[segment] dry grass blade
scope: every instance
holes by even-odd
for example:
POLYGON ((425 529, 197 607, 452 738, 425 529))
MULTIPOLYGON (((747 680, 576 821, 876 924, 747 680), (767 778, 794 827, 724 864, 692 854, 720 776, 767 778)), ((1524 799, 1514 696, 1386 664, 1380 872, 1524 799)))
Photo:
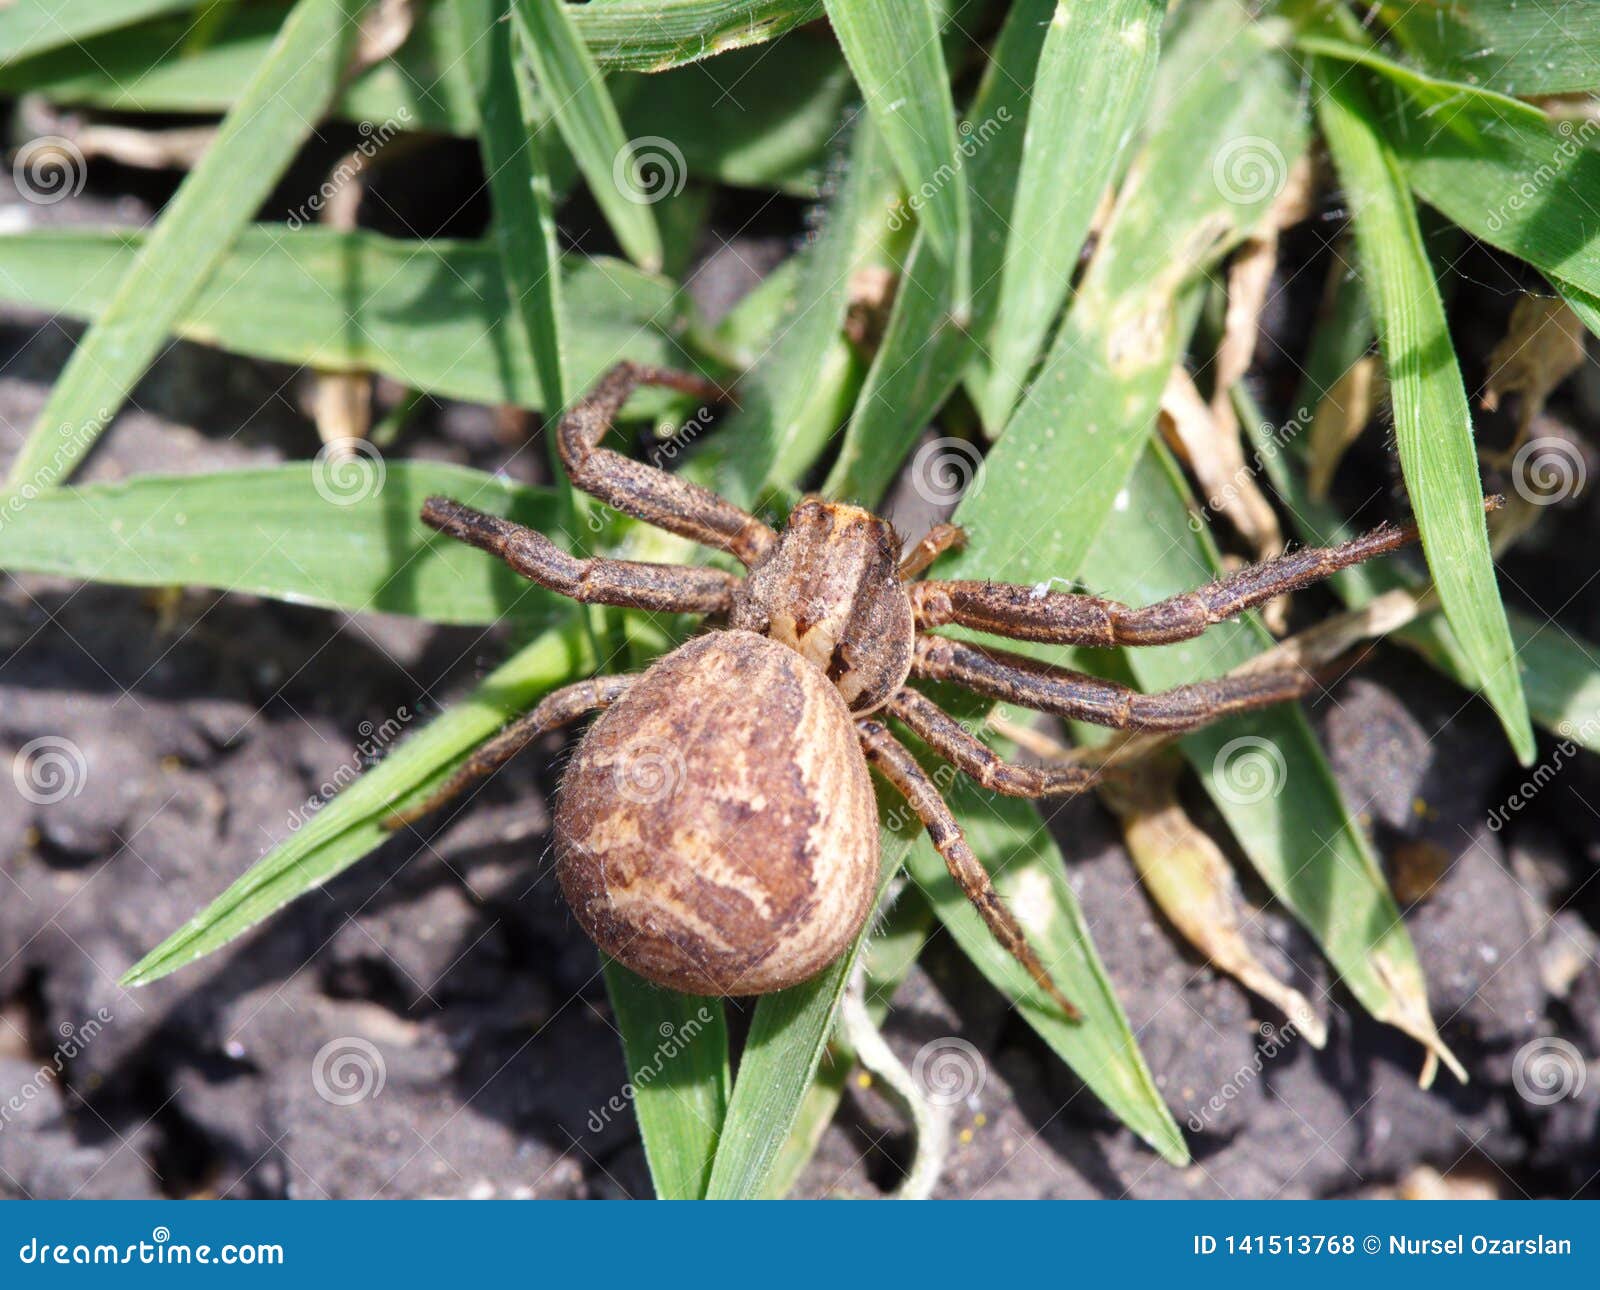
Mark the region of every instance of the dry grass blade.
POLYGON ((1314 1048, 1324 1047, 1327 1028, 1304 995, 1274 976, 1260 961, 1243 935, 1240 914, 1241 898, 1233 872, 1216 843, 1191 820, 1177 798, 1177 783, 1182 763, 1178 758, 1156 757, 1099 788, 1101 798, 1119 817, 1128 849, 1148 893, 1180 934, 1214 966, 1278 1008, 1314 1048))

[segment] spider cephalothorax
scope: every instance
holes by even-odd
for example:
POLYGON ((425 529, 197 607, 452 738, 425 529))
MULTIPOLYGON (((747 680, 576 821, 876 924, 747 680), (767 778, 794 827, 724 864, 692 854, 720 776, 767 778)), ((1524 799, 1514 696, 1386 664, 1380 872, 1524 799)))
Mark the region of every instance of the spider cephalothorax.
POLYGON ((900 573, 900 541, 888 522, 858 507, 808 497, 796 507, 775 544, 734 593, 728 626, 761 634, 790 647, 827 674, 852 712, 861 715, 883 706, 902 685, 911 671, 916 627, 900 573))
POLYGON ((1416 539, 1414 527, 1384 527, 1338 547, 1300 550, 1142 609, 1091 596, 983 581, 916 580, 962 533, 940 524, 905 555, 889 522, 854 506, 808 497, 794 509, 781 533, 702 487, 600 448, 600 441, 629 394, 641 384, 659 384, 712 399, 724 393, 697 376, 625 363, 615 366, 557 426, 558 447, 572 482, 616 509, 735 556, 748 573, 569 556, 542 534, 442 497, 427 500, 422 518, 434 528, 493 553, 534 582, 580 601, 664 612, 726 615, 727 626, 695 637, 636 676, 601 676, 555 691, 482 748, 438 791, 393 818, 397 824, 417 819, 497 767, 538 735, 591 711, 605 709, 578 746, 559 793, 554 828, 559 880, 580 924, 607 953, 656 982, 698 994, 760 994, 804 981, 844 952, 867 922, 879 876, 878 824, 868 765, 904 795, 993 934, 1065 1013, 1077 1015, 991 883, 935 784, 881 719, 893 716, 940 756, 993 792, 1024 797, 1073 794, 1095 783, 1100 772, 1088 766, 1028 766, 1005 761, 907 680, 942 681, 1058 716, 1126 729, 1175 731, 1303 695, 1317 679, 1297 669, 1259 671, 1150 694, 1014 654, 931 634, 947 624, 1020 640, 1079 646, 1147 645, 1186 639, 1267 600, 1416 539))

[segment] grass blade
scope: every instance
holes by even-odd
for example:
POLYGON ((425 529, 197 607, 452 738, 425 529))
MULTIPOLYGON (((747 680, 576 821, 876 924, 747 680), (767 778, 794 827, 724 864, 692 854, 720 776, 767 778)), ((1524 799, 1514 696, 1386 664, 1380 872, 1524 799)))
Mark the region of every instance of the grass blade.
MULTIPOLYGON (((659 269, 663 258, 661 236, 650 207, 656 195, 654 184, 633 178, 633 168, 639 164, 632 141, 627 138, 606 84, 565 5, 556 0, 510 0, 522 49, 533 65, 539 92, 615 236, 630 259, 650 273, 659 269)), ((670 186, 679 184, 683 176, 679 173, 666 177, 670 186)))
MULTIPOLYGON (((904 887, 892 897, 892 906, 880 915, 876 929, 862 952, 861 969, 864 973, 866 1006, 869 1017, 880 1027, 888 1013, 894 993, 914 965, 926 941, 934 919, 931 909, 912 887, 904 887)), ((791 1131, 769 1172, 763 1196, 774 1200, 788 1196, 813 1156, 842 1099, 849 1078, 857 1062, 841 1026, 831 1036, 823 1062, 806 1093, 791 1131)))
POLYGON ((930 0, 884 0, 871 4, 826 0, 828 16, 867 105, 882 134, 916 210, 941 258, 952 266, 954 277, 952 313, 958 324, 966 322, 970 308, 971 216, 963 156, 958 146, 954 108, 935 11, 930 0))
POLYGON ((513 38, 507 17, 509 0, 453 0, 462 47, 468 51, 472 80, 478 88, 479 137, 495 210, 492 228, 511 299, 515 303, 545 406, 553 414, 564 408, 569 397, 562 350, 561 275, 549 175, 540 143, 524 111, 524 96, 518 84, 513 38))
MULTIPOLYGON (((740 1063, 706 1195, 712 1199, 749 1199, 763 1195, 819 1065, 846 984, 871 930, 871 922, 846 954, 809 982, 760 999, 740 1063)), ((885 829, 882 835, 880 898, 889 879, 898 871, 908 849, 928 845, 922 840, 910 845, 906 838, 885 829)))
POLYGON ((1058 6, 1040 54, 1028 112, 1024 146, 989 350, 988 379, 982 383, 984 424, 1003 426, 1021 393, 1052 321, 1066 298, 1093 216, 1143 115, 1154 76, 1166 6, 1157 0, 1117 0, 1106 4, 1058 6))
MULTIPOLYGON (((1374 1016, 1403 1030, 1456 1070, 1455 1060, 1439 1037, 1427 1009, 1425 983, 1399 909, 1300 709, 1288 705, 1218 723, 1185 738, 1181 746, 1253 866, 1276 896, 1311 933, 1352 993, 1374 1016), (1266 766, 1267 792, 1245 782, 1244 766, 1266 766)), ((1195 588, 1222 572, 1215 550, 1193 532, 1183 482, 1164 452, 1148 451, 1129 484, 1128 503, 1113 516, 1084 566, 1084 581, 1095 590, 1139 605, 1195 588)), ((1143 688, 1152 691, 1223 673, 1272 645, 1272 637, 1252 617, 1212 626, 1201 639, 1169 647, 1126 650, 1122 655, 1143 688)))
POLYGON ((91 447, 172 332, 189 301, 271 189, 335 93, 362 0, 299 0, 265 61, 223 123, 214 142, 164 210, 131 269, 121 281, 98 322, 82 340, 54 387, 12 466, 8 484, 48 487, 63 481, 91 447))
MULTIPOLYGON (((120 111, 223 114, 235 106, 242 88, 256 75, 288 13, 287 4, 229 4, 220 18, 188 14, 138 23, 18 62, 0 65, 0 87, 11 93, 36 92, 55 102, 98 106, 120 111)), ((356 121, 399 122, 409 129, 472 135, 477 127, 472 95, 465 77, 451 74, 462 58, 449 2, 422 6, 410 37, 394 55, 375 64, 343 88, 330 112, 356 121)))
MULTIPOLYGON (((240 353, 332 371, 374 371, 433 394, 486 404, 505 403, 541 410, 548 404, 509 295, 498 248, 492 243, 398 241, 370 233, 258 226, 243 233, 175 325, 178 335, 240 353)), ((620 357, 678 366, 697 366, 674 337, 692 328, 689 302, 672 284, 617 260, 568 258, 563 267, 562 295, 567 304, 565 357, 572 388, 584 388, 620 357)), ((0 298, 75 317, 94 319, 106 313, 118 277, 133 266, 146 240, 135 233, 46 230, 0 237, 0 298)), ((646 391, 630 403, 630 415, 654 416, 671 402, 646 391)))
POLYGON ((1017 128, 1029 110, 1029 92, 1055 0, 1020 0, 1012 9, 991 52, 989 70, 974 99, 967 119, 974 127, 967 137, 990 138, 968 162, 971 191, 983 195, 974 208, 972 323, 965 331, 951 322, 958 289, 952 264, 938 255, 927 229, 919 227, 902 271, 888 325, 823 489, 828 496, 872 504, 882 495, 916 439, 956 387, 976 348, 973 338, 987 334, 998 291, 1012 197, 1022 156, 1023 133, 1017 128))
POLYGON ((764 342, 764 351, 739 382, 739 408, 719 432, 716 444, 727 450, 727 494, 745 503, 754 504, 769 490, 800 477, 825 444, 836 423, 820 423, 799 414, 827 384, 818 378, 827 370, 829 351, 839 343, 855 271, 877 247, 894 182, 881 133, 870 119, 859 122, 851 146, 843 185, 828 211, 822 232, 800 256, 794 294, 764 342))
POLYGON ((1320 57, 1315 62, 1319 117, 1353 211, 1357 243, 1389 376, 1398 450, 1410 497, 1421 528, 1423 548, 1446 616, 1476 672, 1485 695, 1499 715, 1518 758, 1529 763, 1535 755, 1531 725, 1490 554, 1469 411, 1437 287, 1408 192, 1393 157, 1372 124, 1375 112, 1363 86, 1320 57))
POLYGON ((1413 57, 1441 76, 1525 98, 1600 90, 1600 9, 1588 0, 1473 0, 1469 3, 1415 5, 1386 0, 1373 6, 1378 20, 1413 57))
POLYGON ((9 572, 49 573, 98 582, 135 586, 199 585, 352 611, 410 614, 441 623, 488 624, 510 618, 525 626, 547 623, 560 612, 554 598, 469 548, 433 533, 417 517, 427 495, 446 494, 542 529, 550 527, 556 509, 549 494, 463 467, 419 462, 385 462, 374 454, 191 476, 142 475, 124 482, 86 485, 0 499, 0 567, 9 572))
MULTIPOLYGON (((1507 616, 1514 646, 1522 665, 1530 714, 1537 724, 1583 747, 1600 753, 1600 724, 1593 715, 1600 710, 1600 647, 1564 629, 1558 631, 1528 614, 1512 609, 1507 616)), ((1256 456, 1295 521, 1301 539, 1315 545, 1335 544, 1356 535, 1356 530, 1327 502, 1311 497, 1300 470, 1294 469, 1279 446, 1288 435, 1269 423, 1241 386, 1235 392, 1242 424, 1256 436, 1256 456)), ((1337 365, 1318 366, 1317 356, 1366 347, 1358 317, 1365 311, 1359 279, 1346 278, 1339 285, 1339 295, 1314 341, 1306 391, 1298 405, 1306 408, 1319 399, 1337 373, 1337 365), (1356 326, 1337 327, 1341 317, 1358 319, 1356 326)), ((1418 652, 1443 674, 1468 689, 1474 688, 1471 668, 1443 616, 1431 611, 1397 632, 1395 639, 1418 652)), ((1351 568, 1330 581, 1345 603, 1352 608, 1362 607, 1380 594, 1399 588, 1425 592, 1426 581, 1409 576, 1396 561, 1351 568)))
POLYGON ((403 741, 390 756, 358 778, 186 924, 147 955, 121 978, 123 986, 146 985, 234 941, 299 895, 320 886, 390 838, 381 821, 395 809, 434 786, 477 745, 549 690, 592 667, 586 635, 575 624, 541 635, 493 672, 473 694, 403 741))
POLYGON ((72 5, 51 6, 44 0, 25 1, 0 8, 0 63, 8 63, 63 46, 74 46, 91 37, 136 23, 147 17, 193 8, 194 0, 75 0, 72 5))
MULTIPOLYGON (((1161 392, 1194 324, 1204 271, 1262 220, 1308 142, 1296 70, 1255 26, 1243 24, 1212 56, 1212 75, 1187 81, 1135 160, 1105 233, 1039 373, 986 462, 981 506, 959 516, 978 520, 959 566, 970 576, 1029 582, 1074 575, 1112 511, 1153 430, 1161 392)), ((1168 57, 1184 67, 1186 51, 1178 46, 1168 57)), ((1207 38, 1227 30, 1207 22, 1207 38)))
POLYGON ((1189 1158, 1182 1134, 1156 1087, 1112 985, 1093 946, 1083 914, 1067 879, 1065 860, 1032 804, 992 796, 958 778, 945 792, 969 839, 1058 983, 1083 1014, 1081 1023, 1067 1023, 1039 992, 1025 971, 1001 948, 931 846, 915 847, 907 868, 965 954, 1116 1117, 1172 1164, 1183 1165, 1189 1158))
POLYGON ((652 1179, 660 1199, 698 1199, 705 1194, 728 1103, 729 1091, 728 1036, 722 1001, 685 995, 652 985, 612 960, 605 960, 604 971, 608 992, 623 1036, 625 1056, 631 1076, 632 1105, 641 1130, 652 1179))
POLYGON ((771 40, 791 29, 819 18, 824 10, 820 0, 602 0, 598 3, 567 5, 590 52, 602 67, 654 72, 771 40))

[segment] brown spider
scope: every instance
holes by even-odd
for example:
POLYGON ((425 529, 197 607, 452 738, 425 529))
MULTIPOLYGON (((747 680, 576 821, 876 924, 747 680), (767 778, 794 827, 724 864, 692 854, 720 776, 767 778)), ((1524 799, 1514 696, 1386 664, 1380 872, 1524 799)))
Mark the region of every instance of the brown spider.
POLYGON ((960 770, 994 792, 1028 798, 1079 793, 1104 773, 1090 766, 1030 766, 1005 762, 907 680, 944 681, 1035 710, 1125 730, 1180 731, 1305 694, 1316 678, 1295 668, 1233 676, 1150 694, 1017 655, 928 633, 947 623, 1023 641, 1102 647, 1172 643, 1338 570, 1414 541, 1415 527, 1383 527, 1338 547, 1302 549, 1142 609, 1091 596, 982 581, 913 580, 964 537, 958 527, 937 525, 906 556, 890 523, 858 507, 806 497, 780 533, 705 488, 598 447, 619 409, 640 384, 661 385, 715 401, 727 394, 697 375, 620 362, 558 423, 558 447, 572 484, 624 513, 735 556, 749 571, 745 578, 708 568, 571 557, 540 533, 441 497, 427 500, 421 516, 433 528, 494 554, 531 581, 579 601, 670 613, 726 615, 726 625, 693 638, 638 675, 600 676, 556 690, 480 748, 435 794, 390 819, 393 828, 431 812, 541 735, 592 710, 606 709, 580 742, 559 792, 554 827, 559 882, 580 923, 605 952, 652 981, 696 994, 757 995, 803 982, 847 950, 870 914, 879 875, 879 830, 868 764, 904 795, 993 935, 1068 1016, 1077 1017, 997 892, 932 780, 876 714, 889 713, 960 770))

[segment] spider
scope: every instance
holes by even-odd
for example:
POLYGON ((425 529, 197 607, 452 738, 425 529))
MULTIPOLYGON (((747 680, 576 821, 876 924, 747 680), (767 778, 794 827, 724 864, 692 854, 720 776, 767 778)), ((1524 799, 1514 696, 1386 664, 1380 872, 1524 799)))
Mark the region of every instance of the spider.
POLYGON ((947 624, 1021 641, 1096 647, 1157 645, 1188 639, 1259 604, 1416 540, 1415 526, 1385 526, 1336 547, 1301 549, 1139 609, 1090 595, 984 581, 920 579, 940 555, 965 540, 955 525, 936 525, 907 554, 889 522, 857 506, 806 496, 780 532, 707 489, 599 446, 621 407, 641 384, 667 387, 713 402, 730 396, 700 376, 621 361, 558 422, 558 450, 572 484, 617 510, 735 557, 748 572, 570 556, 541 533, 439 496, 426 500, 421 517, 432 528, 495 555, 528 580, 582 603, 719 617, 723 624, 692 638, 639 674, 598 676, 556 690, 478 749, 436 792, 387 821, 392 829, 421 818, 500 766, 537 736, 603 709, 579 744, 558 792, 553 830, 559 883, 581 926, 608 955, 656 983, 699 995, 761 995, 814 976, 851 946, 873 908, 879 873, 879 827, 869 765, 905 798, 990 932, 1069 1019, 1078 1016, 992 884, 933 780, 884 722, 892 716, 935 753, 990 791, 1029 799, 1079 793, 1106 773, 1093 765, 1034 766, 1005 761, 908 681, 946 682, 1029 709, 1124 730, 1178 732, 1306 694, 1317 678, 1294 667, 1237 675, 1148 694, 1013 653, 934 634, 947 624))

